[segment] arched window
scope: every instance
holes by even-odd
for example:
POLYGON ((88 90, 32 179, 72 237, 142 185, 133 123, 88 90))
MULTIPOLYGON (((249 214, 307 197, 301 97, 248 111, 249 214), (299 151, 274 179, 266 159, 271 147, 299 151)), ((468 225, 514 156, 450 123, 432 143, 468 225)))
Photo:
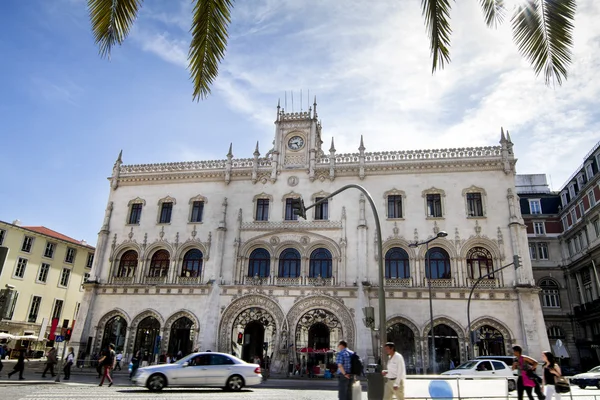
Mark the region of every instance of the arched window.
POLYGON ((253 250, 249 257, 248 276, 251 277, 257 276, 262 277, 268 277, 270 274, 270 256, 268 251, 262 248, 257 249, 253 250))
POLYGON ((165 277, 167 274, 169 268, 170 258, 169 252, 166 250, 157 250, 153 255, 151 259, 148 277, 165 277))
POLYGON ((438 247, 430 248, 426 257, 429 261, 429 264, 426 268, 426 277, 432 279, 450 279, 451 277, 450 258, 447 252, 443 249, 438 247))
POLYGON ((409 258, 407 253, 403 248, 395 247, 388 250, 385 255, 385 277, 388 279, 402 279, 410 277, 409 258))
POLYGON ((320 276, 323 278, 331 278, 332 274, 332 256, 330 251, 324 248, 318 248, 311 253, 310 260, 309 276, 315 278, 320 276))
MULTIPOLYGON (((470 249, 468 253, 466 258, 468 270, 471 278, 477 279, 490 273, 493 271, 493 263, 491 253, 487 249, 480 247, 475 247, 470 249)), ((493 274, 487 278, 493 279, 494 278, 493 274)))
POLYGON ((278 276, 281 277, 292 277, 292 278, 300 276, 300 269, 301 259, 300 254, 297 250, 292 248, 288 248, 283 251, 280 255, 279 260, 279 271, 278 276))
POLYGON ((560 339, 565 337, 563 330, 560 327, 556 326, 552 326, 547 329, 548 338, 551 339, 560 339))
POLYGON ((203 254, 200 250, 196 249, 191 249, 185 253, 183 260, 182 270, 181 277, 197 277, 201 276, 203 261, 203 254))
POLYGON ((105 326, 102 340, 101 349, 104 350, 108 347, 109 344, 114 344, 116 349, 122 351, 124 347, 127 328, 127 323, 125 319, 121 316, 114 316, 108 321, 105 326))
POLYGON ((138 262, 138 255, 136 251, 132 250, 128 250, 120 257, 119 267, 117 271, 117 277, 134 277, 138 262))
POLYGON ((540 282, 540 287, 542 290, 542 306, 549 308, 560 308, 560 301, 559 288, 558 284, 554 281, 550 279, 545 279, 540 282))

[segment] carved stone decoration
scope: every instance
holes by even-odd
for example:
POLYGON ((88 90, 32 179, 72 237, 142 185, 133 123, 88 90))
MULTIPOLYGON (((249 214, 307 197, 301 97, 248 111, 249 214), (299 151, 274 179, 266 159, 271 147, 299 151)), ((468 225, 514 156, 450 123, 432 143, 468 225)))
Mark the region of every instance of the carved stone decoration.
POLYGON ((346 208, 344 205, 342 208, 342 220, 345 220, 346 218, 346 208))
POLYGON ((476 234, 476 236, 481 236, 481 229, 482 229, 478 222, 478 220, 475 221, 475 225, 474 229, 476 234))
POLYGON ((296 186, 299 182, 299 178, 295 176, 290 176, 287 181, 288 185, 292 187, 296 186))
POLYGON ((500 227, 498 227, 497 230, 497 239, 499 244, 503 244, 503 236, 502 231, 500 227))
POLYGON ((164 225, 163 227, 162 225, 161 230, 159 233, 160 240, 163 240, 165 232, 164 231, 164 225))
POLYGON ((414 231, 414 239, 417 243, 419 241, 419 237, 417 228, 415 228, 414 231))
POLYGON ((142 248, 145 250, 147 246, 147 240, 148 236, 147 231, 145 234, 144 232, 144 237, 142 245, 142 248))
POLYGON ((133 231, 133 227, 131 227, 131 229, 129 233, 128 234, 129 241, 130 239, 131 241, 134 235, 133 231))
POLYGON ((394 238, 398 238, 399 230, 398 225, 397 227, 397 222, 394 222, 393 232, 394 238))
POLYGON ((111 250, 113 250, 113 252, 116 245, 117 238, 117 234, 115 233, 113 237, 112 243, 111 246, 111 250))
POLYGON ((457 247, 459 246, 461 241, 458 228, 455 228, 455 246, 457 247))
POLYGON ((275 246, 279 244, 280 242, 280 238, 277 236, 272 236, 269 241, 271 244, 275 246))
MULTIPOLYGON (((231 346, 233 325, 234 321, 244 310, 252 308, 259 308, 270 314, 275 324, 275 328, 276 332, 281 332, 284 330, 289 330, 284 313, 280 306, 270 297, 260 294, 248 294, 240 297, 228 305, 226 309, 223 311, 219 327, 220 332, 218 345, 220 352, 228 353, 232 351, 231 346)), ((279 344, 275 342, 274 346, 278 348, 279 344)))
POLYGON ((349 348, 355 348, 355 325, 354 320, 348 308, 338 299, 327 295, 322 294, 320 295, 315 295, 303 298, 299 300, 293 305, 288 313, 287 318, 290 327, 295 330, 304 314, 313 309, 322 309, 331 313, 337 317, 341 324, 342 335, 348 343, 349 348))
POLYGON ((300 240, 301 244, 305 246, 309 244, 310 242, 310 238, 307 236, 302 236, 300 240))
POLYGON ((179 246, 179 232, 176 232, 176 236, 175 240, 174 247, 176 250, 179 246))
POLYGON ((191 237, 194 238, 195 238, 197 234, 196 225, 195 226, 194 224, 193 229, 191 233, 191 237))
POLYGON ((437 235, 438 234, 440 230, 437 224, 437 221, 434 221, 434 225, 433 230, 434 235, 437 235))

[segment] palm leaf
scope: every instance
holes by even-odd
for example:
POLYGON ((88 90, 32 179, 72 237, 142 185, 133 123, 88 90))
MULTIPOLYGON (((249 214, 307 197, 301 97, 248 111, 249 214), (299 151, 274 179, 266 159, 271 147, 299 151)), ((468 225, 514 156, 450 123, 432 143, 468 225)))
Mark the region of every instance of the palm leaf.
POLYGON ((230 13, 233 6, 231 0, 197 0, 193 13, 193 21, 191 30, 192 36, 188 58, 191 78, 194 86, 193 99, 197 100, 205 98, 211 93, 210 87, 218 74, 219 63, 223 59, 227 44, 228 33, 227 29, 230 22, 230 13))
POLYGON ((88 0, 88 8, 90 16, 95 43, 99 46, 99 52, 102 57, 110 57, 112 47, 117 44, 121 45, 129 33, 137 14, 143 0, 88 0))
POLYGON ((432 74, 439 67, 443 69, 445 63, 450 62, 450 55, 449 53, 451 29, 449 21, 450 20, 449 13, 451 9, 450 0, 422 0, 422 13, 425 18, 426 27, 430 41, 430 47, 433 60, 432 69, 432 74))
POLYGON ((576 0, 527 0, 526 4, 518 7, 512 18, 512 26, 514 39, 523 56, 529 60, 537 76, 543 69, 546 83, 547 85, 556 80, 558 84, 562 84, 562 78, 566 79, 568 74, 567 68, 571 64, 573 41, 572 36, 576 7, 576 0))
POLYGON ((503 22, 505 15, 506 9, 504 4, 504 0, 480 0, 480 4, 484 13, 486 24, 490 27, 495 27, 503 22))

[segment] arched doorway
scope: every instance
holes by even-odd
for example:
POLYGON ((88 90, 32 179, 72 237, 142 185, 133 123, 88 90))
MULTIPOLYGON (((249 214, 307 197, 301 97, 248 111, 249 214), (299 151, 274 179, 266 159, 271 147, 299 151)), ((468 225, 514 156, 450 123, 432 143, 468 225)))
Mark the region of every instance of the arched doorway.
MULTIPOLYGON (((460 364, 460 349, 458 333, 452 328, 445 324, 434 325, 435 341, 435 359, 434 361, 437 365, 437 372, 440 373, 449 370, 452 362, 456 367, 460 364)), ((428 339, 428 348, 430 348, 431 338, 431 330, 429 330, 427 335, 428 339)))
POLYGON ((186 317, 181 317, 173 323, 170 330, 168 350, 168 354, 179 357, 184 356, 192 352, 193 334, 193 321, 186 317))
POLYGON ((134 347, 134 354, 141 350, 142 356, 142 360, 150 363, 154 361, 154 356, 157 354, 159 346, 160 323, 156 318, 149 316, 139 322, 136 332, 136 337, 134 347))
POLYGON ((338 317, 328 310, 317 308, 308 311, 301 316, 296 327, 295 337, 296 349, 296 363, 300 365, 303 371, 309 370, 314 371, 314 367, 320 368, 329 368, 334 364, 333 351, 337 342, 343 338, 342 325, 338 317))
POLYGON ((273 316, 267 311, 258 307, 252 307, 244 310, 235 318, 232 330, 232 350, 233 355, 237 356, 248 362, 253 362, 254 357, 259 357, 262 361, 267 354, 271 359, 275 349, 273 347, 276 336, 276 325, 273 316))
POLYGON ((491 355, 502 356, 506 355, 504 338, 501 332, 492 326, 484 325, 475 332, 476 338, 476 355, 481 356, 487 356, 491 355))
POLYGON ((121 316, 114 316, 106 323, 103 334, 101 345, 101 350, 105 350, 110 343, 114 344, 117 351, 123 351, 124 347, 125 340, 127 328, 127 323, 125 319, 121 316))
POLYGON ((393 342, 398 352, 403 356, 406 362, 407 373, 416 373, 416 359, 415 336, 413 330, 403 323, 395 323, 387 328, 387 342, 393 342))

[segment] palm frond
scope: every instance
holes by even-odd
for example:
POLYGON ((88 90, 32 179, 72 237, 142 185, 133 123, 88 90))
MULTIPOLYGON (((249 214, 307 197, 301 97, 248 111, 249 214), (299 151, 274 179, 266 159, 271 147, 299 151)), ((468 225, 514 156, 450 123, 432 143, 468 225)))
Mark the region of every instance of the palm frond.
POLYGON ((572 35, 576 10, 576 0, 527 0, 526 4, 518 7, 512 18, 513 37, 522 55, 529 60, 537 76, 543 69, 546 85, 556 80, 561 86, 562 78, 566 79, 568 74, 567 69, 571 62, 573 42, 572 35))
POLYGON ((117 44, 121 45, 129 33, 137 14, 143 0, 88 0, 88 8, 95 42, 99 47, 100 56, 110 58, 111 48, 117 44))
POLYGON ((219 64, 223 58, 226 50, 228 34, 227 29, 230 22, 230 15, 233 5, 231 0, 197 0, 193 13, 193 21, 191 30, 192 36, 188 58, 191 78, 194 86, 193 100, 205 99, 211 92, 210 87, 218 75, 219 64))
POLYGON ((451 9, 450 0, 422 0, 422 13, 425 18, 426 27, 430 41, 430 47, 433 60, 432 69, 433 74, 438 67, 443 69, 445 63, 450 62, 450 51, 449 53, 451 29, 449 20, 450 20, 449 14, 451 9))
POLYGON ((504 0, 480 0, 480 4, 484 13, 486 24, 490 27, 495 27, 499 24, 501 24, 504 20, 506 9, 504 4, 504 0))

